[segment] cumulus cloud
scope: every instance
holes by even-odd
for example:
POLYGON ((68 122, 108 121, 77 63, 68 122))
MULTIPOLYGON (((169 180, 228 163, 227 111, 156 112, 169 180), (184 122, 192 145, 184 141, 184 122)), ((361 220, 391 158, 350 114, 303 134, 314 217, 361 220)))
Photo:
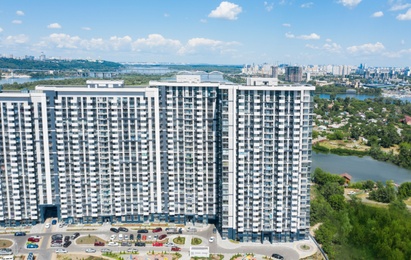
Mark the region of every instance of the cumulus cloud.
POLYGON ((310 2, 306 3, 301 4, 301 6, 299 7, 304 8, 311 8, 312 7, 314 3, 313 2, 310 2))
POLYGON ((132 45, 132 50, 135 51, 142 51, 144 50, 154 52, 166 52, 172 50, 170 49, 176 50, 181 47, 182 44, 178 40, 168 39, 159 34, 151 34, 146 38, 140 38, 133 42, 132 45))
POLYGON ((385 49, 384 45, 382 43, 378 42, 374 44, 372 43, 368 43, 361 45, 348 47, 347 50, 349 53, 356 54, 369 54, 376 53, 380 52, 385 49))
POLYGON ((400 11, 411 7, 411 4, 408 3, 404 4, 400 3, 396 3, 388 10, 393 11, 400 11))
POLYGON ((411 7, 407 12, 403 14, 399 14, 396 18, 396 19, 401 20, 411 20, 411 7))
POLYGON ((76 36, 71 36, 67 34, 61 33, 54 33, 50 35, 49 35, 47 39, 46 39, 48 43, 58 48, 75 49, 79 48, 80 46, 81 41, 80 37, 76 36))
POLYGON ((350 7, 354 7, 358 5, 362 0, 339 0, 338 4, 339 3, 343 5, 343 6, 350 7))
POLYGON ((22 24, 22 21, 20 20, 13 20, 12 23, 15 24, 22 24))
POLYGON ((266 10, 266 11, 270 12, 273 8, 274 7, 274 3, 272 3, 264 2, 264 7, 266 10))
POLYGON ((395 52, 389 52, 383 53, 383 56, 390 58, 403 58, 405 54, 406 55, 407 55, 411 54, 411 49, 405 49, 395 52))
POLYGON ((185 44, 186 45, 181 47, 178 53, 182 55, 185 54, 191 54, 199 52, 216 52, 222 53, 227 52, 230 48, 231 46, 235 45, 239 45, 239 43, 237 42, 225 42, 217 40, 210 39, 204 38, 192 38, 185 44))
POLYGON ((341 45, 340 45, 336 43, 331 43, 329 44, 327 43, 323 45, 323 49, 326 51, 333 53, 340 53, 342 49, 341 45))
POLYGON ((114 50, 119 51, 117 50, 127 49, 128 45, 129 47, 132 42, 132 38, 130 36, 126 36, 122 37, 113 36, 109 38, 110 45, 114 50))
POLYGON ((291 27, 291 24, 287 23, 283 23, 282 26, 287 27, 291 27))
POLYGON ((28 42, 29 38, 28 36, 23 34, 18 34, 20 35, 8 36, 4 39, 3 43, 7 45, 23 44, 27 42, 28 42))
POLYGON ((373 12, 372 17, 378 18, 383 16, 384 15, 382 11, 379 11, 374 13, 373 12))
POLYGON ((301 35, 297 36, 293 34, 288 32, 288 33, 285 34, 286 38, 293 38, 305 40, 319 40, 320 38, 320 36, 318 34, 314 33, 312 33, 308 35, 301 35))
POLYGON ((89 27, 82 27, 81 29, 83 30, 90 31, 92 29, 89 27))
POLYGON ((53 24, 49 24, 47 27, 47 28, 52 29, 60 29, 61 27, 61 25, 57 23, 51 23, 53 24))
POLYGON ((224 1, 220 3, 220 5, 214 10, 212 10, 208 17, 213 18, 217 18, 231 20, 236 20, 238 19, 238 15, 242 12, 242 8, 240 6, 230 2, 224 1))
POLYGON ((20 10, 19 10, 15 12, 17 13, 16 14, 19 16, 24 16, 24 12, 20 10))

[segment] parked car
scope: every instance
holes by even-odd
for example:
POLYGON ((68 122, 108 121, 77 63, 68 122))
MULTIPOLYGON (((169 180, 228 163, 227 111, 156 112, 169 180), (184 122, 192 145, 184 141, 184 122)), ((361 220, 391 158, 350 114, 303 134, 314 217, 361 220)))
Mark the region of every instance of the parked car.
POLYGON ((71 240, 73 240, 79 237, 80 235, 81 234, 77 232, 73 234, 71 238, 73 239, 71 240))
POLYGON ((125 241, 126 240, 130 239, 129 238, 129 237, 126 233, 124 236, 125 241))
POLYGON ((107 253, 112 252, 112 250, 107 248, 104 248, 100 251, 103 253, 107 253))
POLYGON ((146 246, 146 244, 142 242, 137 242, 136 241, 135 246, 144 247, 146 246))
POLYGON ((215 239, 214 237, 210 237, 209 240, 210 243, 212 243, 216 240, 215 239))
POLYGON ((26 233, 24 232, 16 232, 15 231, 14 236, 26 236, 26 233))
POLYGON ((52 225, 56 225, 57 224, 57 220, 53 219, 51 223, 52 225))
POLYGON ((94 246, 105 246, 105 243, 100 241, 96 241, 94 244, 94 246))
POLYGON ((276 253, 273 253, 272 256, 274 259, 278 259, 282 260, 285 258, 281 255, 276 253))
POLYGON ((128 232, 129 230, 128 229, 123 227, 119 227, 118 230, 124 232, 128 232))
POLYGON ((127 252, 136 253, 138 252, 138 249, 133 248, 129 248, 128 247, 127 252))
POLYGON ((88 248, 84 251, 87 253, 95 253, 96 251, 96 250, 92 248, 88 248))
POLYGON ((55 252, 56 253, 65 253, 69 252, 65 249, 59 248, 60 249, 56 249, 55 252))
POLYGON ((41 237, 37 235, 33 235, 29 237, 34 238, 41 239, 41 237))
POLYGON ((176 246, 172 246, 171 249, 171 251, 181 251, 181 248, 176 246))
POLYGON ((163 234, 159 236, 158 239, 161 240, 165 239, 167 236, 166 234, 163 234))
POLYGON ((110 231, 117 233, 119 233, 119 229, 115 228, 110 228, 110 231))
POLYGON ((70 236, 65 236, 64 239, 65 242, 70 241, 70 236))
POLYGON ((33 244, 29 243, 31 244, 27 244, 26 248, 27 246, 27 249, 35 249, 39 247, 38 244, 33 244))
POLYGON ((153 241, 152 246, 159 247, 163 246, 163 243, 158 242, 154 242, 153 241))
POLYGON ((127 247, 131 246, 131 243, 127 242, 123 242, 122 241, 121 246, 127 246, 127 247))
POLYGON ((151 232, 155 233, 163 231, 162 230, 162 228, 160 227, 153 229, 154 230, 151 232))
POLYGON ((119 234, 118 236, 118 240, 121 241, 123 240, 123 234, 119 234))
POLYGON ((52 240, 51 243, 60 243, 64 242, 60 239, 54 239, 56 240, 52 240))
POLYGON ((132 234, 129 235, 130 240, 134 240, 134 235, 132 234))
POLYGON ((111 235, 110 238, 110 240, 115 240, 116 236, 117 235, 111 235))
POLYGON ((146 229, 141 229, 136 232, 138 233, 148 233, 148 230, 146 229))
POLYGON ((66 248, 70 246, 72 242, 70 241, 66 241, 63 245, 64 248, 66 248))
POLYGON ((168 242, 170 243, 166 243, 165 246, 168 247, 172 247, 176 245, 172 242, 168 242))
POLYGON ((27 257, 27 260, 33 260, 34 258, 34 254, 31 252, 30 251, 27 257))
POLYGON ((63 239, 63 235, 61 234, 55 234, 53 235, 52 236, 52 240, 62 240, 63 239))
POLYGON ((139 240, 141 240, 141 234, 137 234, 137 235, 136 239, 139 240))
POLYGON ((111 241, 111 242, 108 243, 108 246, 118 246, 120 245, 116 242, 111 241))
POLYGON ((62 247, 63 246, 62 243, 52 242, 50 246, 53 247, 62 247))
POLYGON ((28 239, 29 242, 39 242, 40 240, 41 239, 30 237, 28 239))

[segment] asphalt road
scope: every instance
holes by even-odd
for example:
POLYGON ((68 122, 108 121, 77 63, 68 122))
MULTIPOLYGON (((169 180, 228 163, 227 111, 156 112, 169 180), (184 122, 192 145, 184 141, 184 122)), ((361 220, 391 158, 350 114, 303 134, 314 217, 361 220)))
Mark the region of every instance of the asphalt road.
MULTIPOLYGON (((79 231, 66 231, 66 228, 59 228, 56 224, 47 229, 43 226, 33 229, 39 232, 35 233, 30 233, 25 236, 13 236, 15 234, 1 235, 2 238, 14 240, 12 248, 15 255, 22 254, 27 254, 32 251, 39 259, 52 259, 52 255, 55 254, 55 250, 63 247, 50 247, 52 234, 62 234, 64 236, 68 235, 70 236, 77 232, 81 233, 79 238, 90 235, 95 235, 107 241, 110 240, 110 235, 115 234, 118 238, 118 234, 109 231, 110 225, 104 227, 100 226, 94 227, 98 230, 85 230, 81 231, 81 227, 75 229, 79 231), (26 249, 27 238, 37 235, 41 237, 38 249, 26 249)), ((219 235, 213 233, 213 226, 208 226, 208 228, 203 228, 197 227, 197 232, 191 232, 185 231, 182 235, 186 237, 186 244, 182 246, 178 245, 183 253, 188 253, 190 249, 190 242, 192 236, 199 237, 203 240, 202 246, 209 246, 210 253, 216 254, 220 253, 224 254, 247 253, 251 252, 257 254, 270 256, 274 253, 278 253, 282 255, 287 259, 298 259, 299 255, 297 251, 287 246, 266 244, 246 243, 236 244, 226 241, 222 241, 219 235), (208 241, 211 236, 215 237, 215 241, 211 243, 208 241)), ((107 242, 105 247, 90 245, 79 245, 74 242, 66 249, 70 253, 85 253, 85 249, 90 248, 96 249, 96 253, 89 253, 92 255, 101 255, 101 249, 108 248, 114 252, 125 251, 129 248, 137 249, 143 255, 152 250, 159 251, 171 251, 170 247, 154 247, 150 244, 147 244, 146 247, 136 247, 133 242, 131 247, 120 246, 118 247, 107 246, 107 242)), ((120 232, 123 234, 132 234, 136 237, 138 231, 129 229, 129 232, 120 232)), ((167 232, 154 233, 150 232, 143 235, 151 236, 164 234, 167 232)), ((179 235, 168 235, 169 238, 175 237, 179 235)))

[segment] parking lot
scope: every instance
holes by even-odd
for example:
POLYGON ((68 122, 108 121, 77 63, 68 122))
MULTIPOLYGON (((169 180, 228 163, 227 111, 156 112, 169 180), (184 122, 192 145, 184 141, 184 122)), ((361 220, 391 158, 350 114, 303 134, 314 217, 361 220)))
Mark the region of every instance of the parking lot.
POLYGON ((143 226, 131 225, 112 225, 108 224, 98 225, 83 225, 61 226, 55 225, 40 224, 32 227, 30 231, 24 236, 16 236, 12 234, 2 235, 2 239, 11 239, 14 243, 10 248, 15 255, 27 255, 31 252, 35 259, 55 259, 57 254, 81 254, 98 256, 105 252, 126 252, 132 255, 147 256, 150 251, 174 253, 178 252, 182 255, 182 259, 190 259, 189 255, 192 238, 198 238, 201 242, 199 246, 209 247, 209 252, 213 254, 223 254, 228 256, 239 253, 254 253, 256 259, 261 259, 265 256, 270 256, 274 253, 280 254, 287 259, 297 259, 316 253, 316 248, 313 242, 309 240, 292 243, 271 244, 249 243, 234 243, 227 240, 223 240, 211 225, 205 225, 177 227, 168 227, 163 224, 148 224, 143 226), (172 241, 179 236, 185 238, 185 244, 177 244, 172 241), (302 243, 307 245, 311 250, 299 250, 302 243), (87 244, 83 243, 89 239, 94 239, 87 244), (37 245, 30 248, 30 244, 37 245))

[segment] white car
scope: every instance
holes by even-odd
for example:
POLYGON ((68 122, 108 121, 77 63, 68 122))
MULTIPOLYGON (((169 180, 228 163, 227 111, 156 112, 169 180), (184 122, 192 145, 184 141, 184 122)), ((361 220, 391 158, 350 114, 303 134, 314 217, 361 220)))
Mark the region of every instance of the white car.
POLYGON ((119 234, 118 236, 118 240, 122 241, 123 239, 123 234, 119 234))
POLYGON ((116 236, 117 235, 111 235, 110 240, 115 240, 116 236))
POLYGON ((65 253, 69 252, 65 249, 61 248, 57 249, 56 248, 55 253, 65 253))
POLYGON ((210 237, 209 242, 212 243, 216 240, 215 239, 214 237, 210 237))
POLYGON ((129 239, 129 236, 128 235, 124 235, 124 239, 127 240, 129 239))
POLYGON ((95 253, 96 251, 96 250, 92 248, 88 248, 84 251, 87 253, 95 253))
POLYGON ((167 247, 171 247, 175 246, 175 244, 171 242, 167 243, 164 245, 167 247))
POLYGON ((108 246, 119 246, 119 243, 115 242, 110 242, 109 241, 108 246))
POLYGON ((48 228, 46 229, 50 228, 50 223, 46 223, 45 226, 45 228, 48 228))
POLYGON ((30 236, 30 238, 41 239, 41 237, 37 235, 33 236, 30 236))

